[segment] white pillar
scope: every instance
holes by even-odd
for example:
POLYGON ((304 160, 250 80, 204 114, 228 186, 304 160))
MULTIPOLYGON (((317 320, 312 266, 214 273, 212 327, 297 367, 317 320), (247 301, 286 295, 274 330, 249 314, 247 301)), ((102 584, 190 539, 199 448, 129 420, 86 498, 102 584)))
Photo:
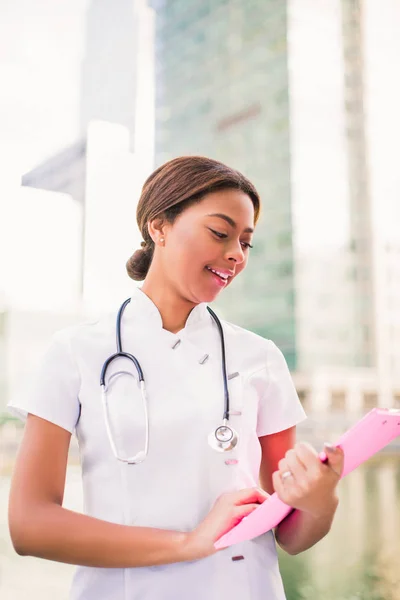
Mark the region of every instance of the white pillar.
POLYGON ((105 311, 117 309, 121 302, 131 294, 132 285, 138 285, 130 279, 126 272, 126 262, 136 249, 140 248, 141 236, 136 221, 136 210, 142 186, 150 171, 147 155, 132 154, 129 150, 129 132, 124 126, 97 121, 90 124, 88 131, 87 156, 87 185, 85 215, 84 293, 84 305, 87 312, 95 314, 105 311))

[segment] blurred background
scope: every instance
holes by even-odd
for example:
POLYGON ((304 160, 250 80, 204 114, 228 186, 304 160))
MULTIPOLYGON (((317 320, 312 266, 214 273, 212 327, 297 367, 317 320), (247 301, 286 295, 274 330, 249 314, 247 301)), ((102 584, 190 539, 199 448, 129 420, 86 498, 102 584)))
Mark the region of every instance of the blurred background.
MULTIPOLYGON (((73 567, 15 555, 7 531, 7 502, 12 466, 23 428, 7 415, 6 402, 29 386, 29 378, 55 330, 116 308, 135 284, 126 275, 125 262, 141 242, 134 215, 143 182, 156 166, 180 154, 203 154, 243 171, 256 185, 262 197, 262 211, 249 266, 217 303, 222 316, 273 340, 284 352, 309 420, 299 428, 298 438, 311 441, 319 451, 323 441, 333 440, 373 406, 400 407, 400 177, 399 160, 400 118, 400 0, 47 0, 0 0, 0 215, 0 595, 3 600, 67 598, 73 567)), ((297 557, 279 556, 288 600, 400 600, 400 439, 341 482, 339 510, 331 533, 317 546, 297 557)), ((72 444, 65 502, 72 509, 82 510, 78 452, 72 444)))

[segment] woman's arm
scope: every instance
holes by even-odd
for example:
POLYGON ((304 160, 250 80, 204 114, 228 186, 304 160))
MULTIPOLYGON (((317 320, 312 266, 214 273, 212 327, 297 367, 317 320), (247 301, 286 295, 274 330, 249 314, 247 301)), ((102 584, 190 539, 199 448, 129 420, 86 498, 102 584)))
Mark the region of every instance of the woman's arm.
POLYGON ((69 432, 39 417, 29 415, 14 472, 9 503, 9 524, 11 537, 15 550, 22 555, 30 555, 55 561, 93 567, 114 568, 136 567, 174 563, 199 559, 215 553, 214 542, 265 500, 265 494, 260 489, 247 489, 225 494, 218 498, 205 519, 191 532, 182 532, 114 524, 62 508, 69 445, 71 436, 69 432))
POLYGON ((311 547, 329 532, 338 503, 336 489, 343 467, 343 452, 339 449, 331 450, 327 447, 328 462, 324 464, 320 461, 317 452, 310 446, 304 443, 295 445, 295 428, 291 428, 281 432, 259 438, 262 450, 262 460, 260 472, 260 482, 262 487, 270 493, 274 489, 282 501, 297 509, 286 517, 278 526, 275 531, 277 541, 282 548, 290 554, 297 554, 311 547), (293 475, 283 481, 281 476, 284 471, 290 471, 293 475))
POLYGON ((66 563, 100 567, 126 567, 164 564, 186 560, 186 533, 148 528, 132 527, 110 523, 62 508, 69 445, 71 436, 69 432, 41 418, 29 414, 12 481, 9 506, 9 527, 12 541, 17 554, 30 555, 66 563))

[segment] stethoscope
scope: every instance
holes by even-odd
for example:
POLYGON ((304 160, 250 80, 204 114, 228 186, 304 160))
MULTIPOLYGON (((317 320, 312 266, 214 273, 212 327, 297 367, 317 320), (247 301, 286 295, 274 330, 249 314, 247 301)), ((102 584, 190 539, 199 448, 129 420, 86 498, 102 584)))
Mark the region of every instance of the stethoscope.
MULTIPOLYGON (((149 436, 149 420, 147 406, 148 404, 147 399, 145 382, 143 372, 140 364, 136 357, 122 350, 121 335, 121 323, 123 312, 131 299, 129 297, 121 306, 117 314, 116 327, 116 340, 117 352, 110 356, 104 363, 101 371, 100 382, 102 394, 102 400, 106 429, 110 444, 115 458, 123 462, 131 464, 137 464, 143 462, 148 454, 149 436), (134 364, 138 376, 145 419, 145 448, 131 457, 123 457, 119 455, 115 442, 109 417, 109 412, 107 396, 107 387, 105 380, 107 369, 114 360, 121 357, 126 358, 134 364)), ((218 328, 221 342, 222 364, 222 372, 224 388, 224 410, 222 424, 209 434, 208 441, 210 447, 219 452, 226 452, 231 450, 237 445, 238 439, 238 433, 228 424, 229 418, 229 402, 228 379, 226 369, 226 361, 224 335, 220 320, 211 308, 207 306, 207 310, 215 322, 218 328)), ((111 379, 120 373, 116 373, 111 376, 108 383, 110 383, 111 379)))

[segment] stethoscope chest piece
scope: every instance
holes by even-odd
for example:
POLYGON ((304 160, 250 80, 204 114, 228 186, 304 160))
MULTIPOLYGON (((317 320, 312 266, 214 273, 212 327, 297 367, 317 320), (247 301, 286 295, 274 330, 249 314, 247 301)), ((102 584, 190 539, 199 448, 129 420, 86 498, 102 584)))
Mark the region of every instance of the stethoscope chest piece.
POLYGON ((224 421, 224 423, 211 432, 208 437, 208 442, 211 448, 219 452, 225 452, 230 451, 236 447, 238 440, 238 436, 237 432, 224 421))

